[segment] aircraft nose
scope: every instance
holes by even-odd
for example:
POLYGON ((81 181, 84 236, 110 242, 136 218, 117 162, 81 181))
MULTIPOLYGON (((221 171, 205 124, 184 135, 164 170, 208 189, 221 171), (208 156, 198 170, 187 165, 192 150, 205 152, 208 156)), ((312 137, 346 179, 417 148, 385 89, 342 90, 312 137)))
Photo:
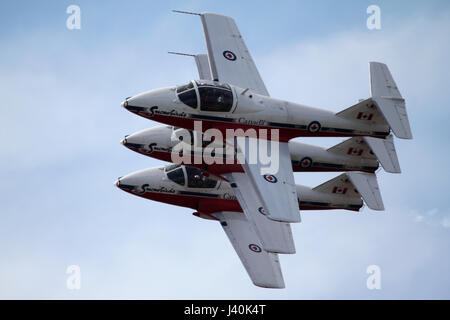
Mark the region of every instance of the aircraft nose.
POLYGON ((174 87, 165 88, 155 89, 138 94, 127 98, 121 104, 124 108, 133 113, 148 112, 148 116, 150 117, 154 115, 154 110, 162 108, 162 109, 166 108, 173 107, 173 103, 176 99, 176 95, 174 87))
POLYGON ((133 192, 137 192, 142 191, 142 186, 160 182, 163 176, 163 173, 160 168, 151 168, 137 171, 125 175, 121 177, 116 180, 115 185, 119 188, 124 191, 133 192))
POLYGON ((135 181, 133 181, 133 179, 132 175, 126 175, 128 176, 120 177, 115 181, 115 186, 125 191, 130 191, 134 189, 136 185, 135 181))
POLYGON ((132 134, 131 136, 127 135, 120 141, 121 144, 126 147, 133 150, 136 149, 144 148, 146 145, 146 144, 140 141, 138 141, 132 134))
POLYGON ((122 107, 126 109, 128 109, 128 99, 132 98, 131 97, 127 97, 121 104, 122 107))
POLYGON ((138 152, 147 154, 155 151, 155 148, 161 148, 165 150, 169 150, 172 146, 171 136, 172 132, 172 128, 168 126, 161 126, 147 129, 125 136, 125 138, 121 140, 122 145, 130 149, 138 152))
POLYGON ((120 142, 122 145, 127 146, 127 139, 128 135, 124 137, 120 142))

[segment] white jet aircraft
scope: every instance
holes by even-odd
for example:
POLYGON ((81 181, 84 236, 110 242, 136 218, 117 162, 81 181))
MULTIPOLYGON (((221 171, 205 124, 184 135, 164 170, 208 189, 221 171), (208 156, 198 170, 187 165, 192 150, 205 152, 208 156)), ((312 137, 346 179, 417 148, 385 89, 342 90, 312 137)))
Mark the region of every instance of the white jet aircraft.
MULTIPOLYGON (((379 168, 379 162, 386 172, 395 173, 401 173, 392 135, 384 139, 380 139, 369 137, 353 137, 329 148, 325 148, 292 140, 288 142, 293 172, 322 172, 345 171, 359 171, 373 173, 379 168)), ((124 146, 135 152, 164 161, 175 163, 176 145, 187 143, 178 139, 186 134, 179 132, 187 130, 170 126, 157 126, 128 135, 121 141, 124 146)), ((197 167, 216 175, 220 175, 233 172, 245 172, 236 157, 236 153, 227 154, 225 144, 219 144, 214 141, 215 149, 224 149, 220 154, 209 154, 205 149, 211 145, 210 141, 205 141, 197 132, 189 131, 191 155, 185 163, 181 159, 179 163, 197 167), (199 148, 195 148, 196 135, 198 140, 206 143, 203 145, 199 143, 199 148), (227 162, 229 156, 232 160, 227 162)), ((187 146, 180 149, 189 149, 187 146)))
MULTIPOLYGON (((285 286, 279 261, 278 254, 290 254, 295 253, 295 247, 289 223, 278 223, 274 226, 273 221, 266 218, 264 208, 260 207, 255 210, 258 214, 253 216, 251 222, 241 212, 246 209, 241 207, 230 184, 223 180, 197 168, 176 165, 141 170, 127 175, 118 179, 116 184, 120 189, 137 196, 152 200, 189 208, 197 211, 192 214, 201 218, 219 221, 240 259, 253 283, 258 286, 269 288, 284 288, 285 286), (269 239, 270 243, 282 242, 282 247, 275 250, 265 250, 260 235, 261 231, 266 234, 265 239, 269 239), (254 229, 256 223, 259 229, 254 229)), ((381 199, 378 189, 369 190, 364 185, 364 181, 351 173, 344 173, 314 188, 300 185, 296 185, 297 210, 321 210, 340 209, 358 212, 363 207, 363 202, 372 201, 374 196, 381 199), (356 189, 363 191, 357 193, 356 189)))
MULTIPOLYGON (((225 137, 227 129, 242 129, 243 134, 237 133, 237 149, 246 155, 241 169, 221 175, 229 181, 249 223, 257 234, 264 252, 279 253, 295 253, 288 223, 301 221, 288 141, 293 138, 310 136, 347 137, 361 137, 377 155, 379 160, 383 163, 374 149, 378 149, 393 172, 400 172, 390 131, 400 138, 411 139, 412 136, 406 111, 405 103, 386 65, 375 62, 370 62, 371 97, 337 113, 332 112, 270 97, 233 19, 213 13, 198 14, 201 18, 205 33, 208 55, 195 55, 201 79, 182 86, 151 90, 126 99, 122 104, 127 110, 149 119, 194 131, 194 122, 202 121, 201 131, 206 132, 211 128, 219 129, 225 137), (274 139, 270 129, 277 129, 279 134, 279 170, 273 174, 262 174, 264 168, 260 162, 250 163, 247 149, 250 143, 258 139, 274 139), (264 225, 258 223, 255 217, 259 208, 264 209, 264 225), (256 129, 257 137, 248 137, 243 130, 256 129), (269 136, 264 136, 258 129, 269 129, 269 136)), ((361 195, 371 193, 372 201, 382 205, 375 180, 362 173, 350 172, 345 174, 356 187, 361 195)), ((243 218, 230 215, 228 225, 237 226, 243 218)), ((277 281, 263 287, 281 287, 277 281)), ((333 189, 342 193, 345 188, 333 189)))
MULTIPOLYGON (((276 175, 261 175, 261 164, 244 164, 245 173, 232 173, 229 177, 237 186, 245 198, 248 193, 257 194, 258 202, 264 206, 270 219, 285 222, 300 222, 300 216, 296 207, 296 199, 295 186, 287 141, 294 137, 307 136, 369 136, 385 138, 390 134, 390 128, 398 138, 412 138, 404 101, 386 65, 374 62, 370 63, 372 97, 338 113, 331 112, 281 100, 270 97, 233 19, 213 13, 200 14, 203 24, 206 38, 210 68, 214 81, 203 80, 190 82, 183 86, 153 90, 128 98, 123 102, 123 106, 133 112, 153 120, 193 130, 195 121, 201 120, 203 124, 203 131, 213 127, 226 133, 226 129, 278 129, 280 141, 279 151, 280 169, 276 175)), ((252 138, 245 137, 239 141, 241 147, 252 138)), ((248 207, 260 207, 252 203, 248 207)))

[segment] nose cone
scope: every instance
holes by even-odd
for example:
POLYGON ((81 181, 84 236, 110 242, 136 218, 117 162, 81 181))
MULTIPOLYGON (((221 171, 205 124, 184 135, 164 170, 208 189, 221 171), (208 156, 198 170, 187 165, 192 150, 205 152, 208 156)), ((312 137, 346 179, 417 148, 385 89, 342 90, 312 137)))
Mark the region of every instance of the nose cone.
POLYGON ((172 128, 171 126, 160 126, 152 128, 146 129, 132 134, 125 137, 121 142, 124 146, 132 150, 143 154, 147 154, 151 153, 156 150, 169 152, 174 144, 171 140, 172 128))
POLYGON ((161 182, 164 175, 163 168, 157 167, 159 168, 154 168, 146 169, 138 171, 131 173, 119 178, 115 183, 117 187, 125 191, 138 194, 141 194, 145 192, 145 186, 151 186, 157 184, 161 182))
POLYGON ((122 107, 127 108, 128 106, 128 99, 132 98, 131 97, 127 97, 121 104, 122 107))
POLYGON ((154 115, 156 110, 161 109, 165 109, 173 106, 174 102, 176 99, 175 87, 171 87, 167 88, 164 88, 152 90, 142 93, 132 97, 129 97, 120 105, 131 112, 136 113, 143 116, 149 117, 154 115))

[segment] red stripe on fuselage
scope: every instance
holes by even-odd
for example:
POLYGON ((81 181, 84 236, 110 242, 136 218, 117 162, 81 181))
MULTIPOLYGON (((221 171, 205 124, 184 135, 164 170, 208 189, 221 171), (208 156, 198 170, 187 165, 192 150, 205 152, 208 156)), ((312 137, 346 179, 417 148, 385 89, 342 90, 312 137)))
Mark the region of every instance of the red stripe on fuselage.
MULTIPOLYGON (((151 117, 139 112, 131 111, 145 118, 170 125, 184 128, 190 130, 194 130, 194 121, 202 121, 202 128, 203 132, 209 129, 214 128, 220 130, 225 138, 226 134, 226 129, 242 129, 245 131, 248 129, 255 129, 258 135, 259 134, 258 130, 263 129, 267 129, 270 137, 270 129, 279 129, 279 142, 287 142, 291 139, 297 137, 339 137, 362 136, 366 136, 361 134, 338 133, 334 132, 323 132, 311 133, 307 130, 301 129, 277 127, 262 126, 256 125, 250 125, 241 123, 210 120, 205 120, 172 116, 160 115, 156 114, 151 117)), ((386 138, 386 135, 368 135, 377 138, 386 138)))
MULTIPOLYGON (((209 172, 215 175, 219 175, 232 172, 244 172, 242 166, 236 162, 233 164, 226 164, 226 159, 224 159, 223 164, 214 163, 209 165, 205 163, 196 164, 192 155, 190 163, 185 165, 196 167, 209 172)), ((293 172, 333 172, 356 171, 360 171, 372 173, 376 170, 365 170, 361 168, 350 169, 342 168, 318 167, 314 167, 304 168, 297 165, 293 165, 293 172)), ((173 163, 171 156, 173 154, 170 152, 158 151, 154 151, 151 153, 147 153, 141 152, 137 149, 132 147, 128 147, 134 151, 150 157, 164 161, 173 163)))
MULTIPOLYGON (((150 192, 146 192, 142 194, 136 194, 127 190, 123 190, 134 195, 147 199, 183 207, 190 208, 206 214, 210 214, 222 211, 242 212, 242 208, 237 200, 217 198, 212 198, 206 197, 175 194, 171 194, 150 192)), ((360 209, 344 207, 330 207, 306 205, 299 206, 299 210, 326 210, 341 209, 353 211, 358 211, 360 209)))

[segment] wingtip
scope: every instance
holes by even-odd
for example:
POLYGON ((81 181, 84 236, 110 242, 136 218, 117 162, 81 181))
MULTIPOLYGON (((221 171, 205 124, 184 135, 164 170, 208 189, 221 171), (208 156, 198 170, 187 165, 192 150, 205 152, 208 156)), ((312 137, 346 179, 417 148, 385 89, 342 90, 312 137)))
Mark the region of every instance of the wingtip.
POLYGON ((286 287, 284 281, 276 283, 269 283, 257 282, 253 281, 253 284, 258 287, 268 289, 283 289, 286 287))
POLYGON ((375 61, 371 61, 370 60, 369 65, 381 65, 388 66, 384 63, 375 61))
POLYGON ((397 133, 394 131, 395 136, 400 139, 411 140, 413 139, 413 136, 411 132, 402 134, 397 133))
POLYGON ((369 204, 366 205, 371 209, 375 211, 385 211, 385 209, 384 204, 379 205, 375 206, 369 206, 369 204))
POLYGON ((234 21, 234 19, 232 17, 217 13, 211 12, 203 12, 199 14, 199 15, 203 17, 206 16, 215 16, 224 18, 229 19, 234 21))
POLYGON ((396 169, 398 168, 391 169, 389 168, 387 169, 383 167, 383 170, 386 172, 394 174, 400 174, 402 173, 400 168, 396 169))

